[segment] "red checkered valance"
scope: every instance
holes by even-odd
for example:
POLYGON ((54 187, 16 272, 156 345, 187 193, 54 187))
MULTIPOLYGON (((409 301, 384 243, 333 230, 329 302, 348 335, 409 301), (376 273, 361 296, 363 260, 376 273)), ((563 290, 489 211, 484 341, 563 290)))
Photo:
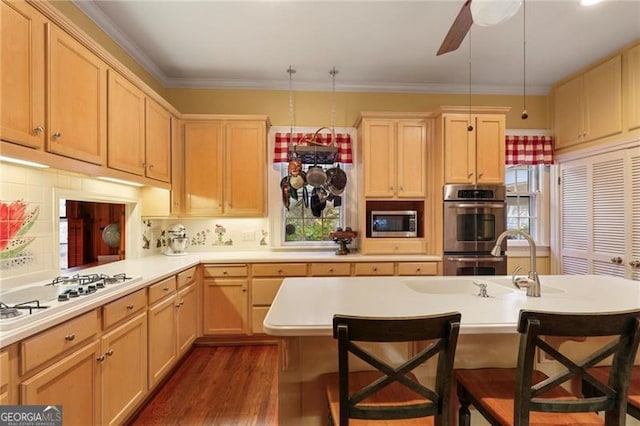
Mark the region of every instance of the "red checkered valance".
POLYGON ((506 154, 505 161, 507 165, 534 165, 543 164, 548 165, 553 164, 553 159, 552 138, 548 136, 506 136, 506 154))
MULTIPOLYGON (((302 146, 311 146, 315 145, 322 146, 333 146, 332 134, 296 133, 291 138, 291 133, 275 133, 274 156, 274 163, 287 162, 291 160, 291 155, 289 148, 295 145, 302 146), (315 144, 310 142, 314 135, 315 144)), ((351 139, 349 134, 338 134, 334 134, 336 139, 335 144, 338 150, 336 157, 336 162, 351 164, 353 160, 351 139)))

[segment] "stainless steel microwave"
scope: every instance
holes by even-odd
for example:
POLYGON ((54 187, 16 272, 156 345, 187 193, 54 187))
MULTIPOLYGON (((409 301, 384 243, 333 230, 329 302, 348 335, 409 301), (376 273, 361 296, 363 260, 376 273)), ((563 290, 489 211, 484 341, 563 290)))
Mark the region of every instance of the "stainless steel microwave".
POLYGON ((371 211, 371 237, 417 237, 418 212, 414 210, 407 210, 405 211, 371 211))

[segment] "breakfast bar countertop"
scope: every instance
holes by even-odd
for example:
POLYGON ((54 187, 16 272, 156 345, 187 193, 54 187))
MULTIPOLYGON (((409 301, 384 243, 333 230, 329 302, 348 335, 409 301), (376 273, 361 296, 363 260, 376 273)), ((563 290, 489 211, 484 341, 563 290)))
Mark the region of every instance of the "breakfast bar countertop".
POLYGON ((540 277, 542 297, 529 297, 511 284, 511 277, 502 276, 498 277, 483 276, 469 277, 361 277, 285 278, 263 323, 266 333, 276 336, 330 336, 332 332, 332 318, 334 314, 399 317, 436 314, 457 311, 462 313, 461 334, 514 333, 520 309, 568 312, 602 312, 640 309, 640 283, 622 278, 598 275, 547 275, 540 277), (488 298, 478 297, 479 287, 474 282, 487 284, 488 298))

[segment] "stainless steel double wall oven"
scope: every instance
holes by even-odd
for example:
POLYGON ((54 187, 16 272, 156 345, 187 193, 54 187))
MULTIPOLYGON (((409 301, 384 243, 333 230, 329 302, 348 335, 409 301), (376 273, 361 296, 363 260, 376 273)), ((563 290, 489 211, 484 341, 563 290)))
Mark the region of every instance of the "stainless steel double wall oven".
POLYGON ((507 269, 505 252, 506 248, 506 240, 503 245, 502 255, 498 257, 491 256, 490 252, 495 245, 497 237, 506 229, 506 191, 504 185, 444 185, 444 216, 443 220, 444 236, 444 275, 505 275, 507 269))

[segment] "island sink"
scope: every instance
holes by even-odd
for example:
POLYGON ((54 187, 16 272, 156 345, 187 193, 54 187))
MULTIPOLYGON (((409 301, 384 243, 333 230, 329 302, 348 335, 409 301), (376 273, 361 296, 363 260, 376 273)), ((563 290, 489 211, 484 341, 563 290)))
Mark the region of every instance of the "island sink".
POLYGON ((467 295, 480 296, 481 284, 485 285, 488 297, 498 297, 516 293, 518 289, 512 288, 511 283, 507 286, 485 279, 472 278, 444 279, 439 280, 432 278, 427 279, 415 277, 417 278, 407 278, 399 280, 409 288, 419 293, 429 294, 452 295, 467 295))

